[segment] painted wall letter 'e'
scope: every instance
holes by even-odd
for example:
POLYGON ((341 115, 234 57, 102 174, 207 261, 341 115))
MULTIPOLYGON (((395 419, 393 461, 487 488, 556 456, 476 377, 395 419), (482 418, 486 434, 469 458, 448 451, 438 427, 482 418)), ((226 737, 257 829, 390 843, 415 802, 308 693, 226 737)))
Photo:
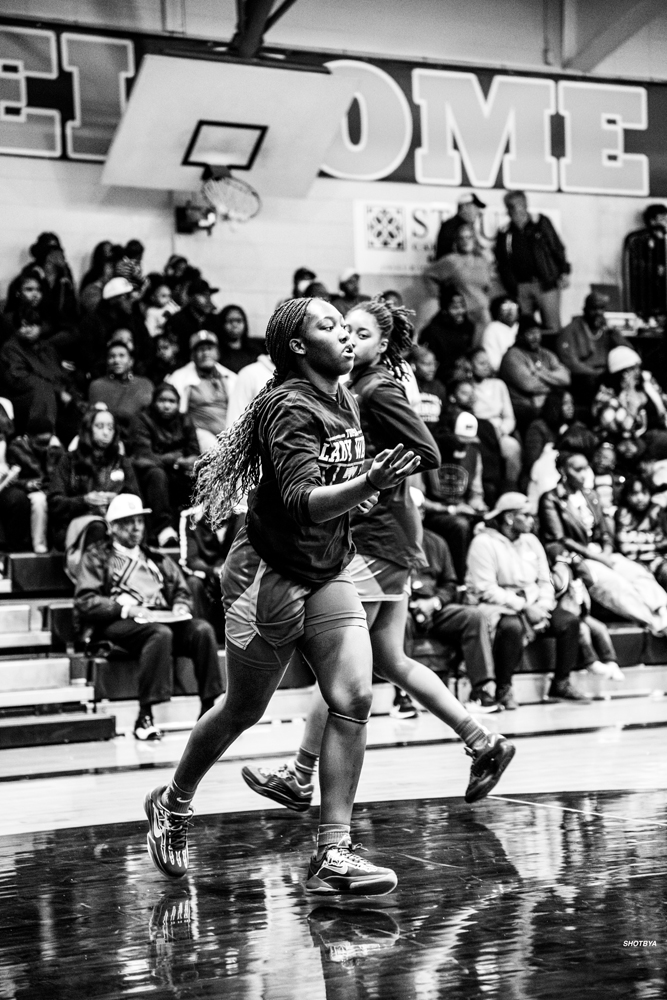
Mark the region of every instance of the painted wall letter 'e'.
POLYGON ((58 61, 55 32, 46 30, 5 26, 0 29, 0 153, 7 154, 58 158, 61 154, 61 116, 58 110, 41 108, 28 108, 27 83, 31 77, 55 80, 58 74, 58 61))
POLYGON ((105 159, 119 121, 126 105, 126 79, 134 76, 135 70, 133 46, 130 41, 105 37, 64 33, 61 39, 63 68, 73 73, 74 119, 66 124, 66 151, 69 158, 101 161, 105 159))
POLYGON ((646 196, 649 192, 649 160, 645 154, 625 154, 623 129, 648 129, 647 92, 641 87, 568 81, 558 83, 558 108, 565 120, 565 138, 566 154, 560 165, 562 191, 570 192, 646 196))
POLYGON ((360 134, 358 142, 353 143, 350 137, 348 116, 344 117, 321 169, 333 177, 360 180, 377 180, 388 176, 402 163, 408 151, 412 136, 412 117, 408 101, 398 84, 385 72, 370 64, 353 60, 336 60, 326 64, 335 75, 353 79, 357 84, 355 95, 360 114, 360 134))
POLYGON ((550 118, 557 108, 554 81, 532 78, 494 77, 489 94, 485 97, 477 77, 471 73, 416 68, 412 73, 414 102, 420 106, 422 145, 415 153, 415 175, 419 183, 459 185, 463 182, 463 165, 470 184, 476 187, 493 187, 502 163, 502 184, 508 188, 528 187, 535 190, 557 190, 557 161, 551 154, 550 118))

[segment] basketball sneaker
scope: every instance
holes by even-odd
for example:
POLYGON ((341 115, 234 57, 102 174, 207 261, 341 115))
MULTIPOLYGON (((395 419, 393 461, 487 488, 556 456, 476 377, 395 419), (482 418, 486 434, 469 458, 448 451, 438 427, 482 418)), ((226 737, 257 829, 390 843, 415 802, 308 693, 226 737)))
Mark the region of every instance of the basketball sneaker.
POLYGON ((154 789, 146 796, 144 806, 149 824, 147 839, 148 854, 156 868, 169 878, 180 878, 186 875, 189 859, 187 841, 187 830, 194 814, 192 808, 185 814, 171 812, 161 803, 161 796, 165 789, 165 785, 154 789))
POLYGON ((419 713, 417 708, 408 694, 397 687, 392 707, 390 710, 390 717, 396 719, 408 719, 417 718, 419 713))
POLYGON ((353 852, 351 843, 348 839, 341 841, 340 845, 327 847, 322 853, 311 858, 306 885, 306 889, 309 893, 324 895, 384 895, 390 893, 397 886, 397 876, 393 870, 374 865, 353 852))
POLYGON ((314 788, 313 784, 300 785, 294 772, 288 764, 284 764, 273 770, 266 768, 250 766, 244 766, 241 772, 243 779, 252 790, 294 811, 306 811, 311 805, 314 788))
POLYGON ((318 906, 308 916, 309 929, 314 943, 320 946, 323 956, 330 962, 344 965, 353 963, 357 959, 391 949, 400 938, 400 928, 394 919, 383 910, 361 909, 349 910, 333 906, 318 906))
POLYGON ((496 785, 516 753, 516 747, 502 735, 496 733, 492 733, 487 736, 484 747, 474 750, 466 747, 466 753, 473 758, 469 783, 464 797, 466 802, 473 803, 487 796, 496 785))

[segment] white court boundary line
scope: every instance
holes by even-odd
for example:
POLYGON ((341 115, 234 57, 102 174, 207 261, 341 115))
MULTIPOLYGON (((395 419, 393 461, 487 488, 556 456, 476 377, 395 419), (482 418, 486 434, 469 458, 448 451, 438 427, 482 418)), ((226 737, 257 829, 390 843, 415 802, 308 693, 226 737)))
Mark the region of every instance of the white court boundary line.
POLYGON ((582 814, 585 816, 596 816, 605 819, 614 819, 628 823, 637 823, 650 826, 667 827, 667 823, 662 822, 655 820, 645 820, 632 818, 609 813, 603 813, 590 810, 589 811, 558 805, 539 802, 534 802, 527 800, 520 800, 504 796, 490 795, 489 799, 527 805, 533 807, 538 807, 582 814))

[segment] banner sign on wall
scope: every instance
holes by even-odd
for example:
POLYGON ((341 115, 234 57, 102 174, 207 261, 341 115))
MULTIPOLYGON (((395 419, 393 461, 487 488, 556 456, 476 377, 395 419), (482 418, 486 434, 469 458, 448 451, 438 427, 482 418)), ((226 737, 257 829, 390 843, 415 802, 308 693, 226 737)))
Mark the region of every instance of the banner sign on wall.
MULTIPOLYGON (((352 180, 405 182, 443 187, 510 188, 569 193, 667 197, 667 84, 639 84, 471 68, 421 66, 398 60, 334 59, 319 53, 287 53, 303 64, 328 66, 332 73, 354 80, 356 94, 322 166, 322 175, 352 180)), ((169 46, 170 54, 214 58, 210 43, 90 29, 69 30, 61 26, 29 23, 14 19, 0 22, 0 154, 103 162, 127 102, 144 54, 169 46)))

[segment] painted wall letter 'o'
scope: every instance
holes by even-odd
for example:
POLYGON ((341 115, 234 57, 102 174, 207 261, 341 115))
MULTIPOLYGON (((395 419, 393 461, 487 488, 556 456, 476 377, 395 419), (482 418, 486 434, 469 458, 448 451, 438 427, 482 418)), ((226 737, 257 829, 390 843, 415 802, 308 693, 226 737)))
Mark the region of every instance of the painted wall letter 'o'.
POLYGON ((413 72, 413 100, 420 106, 422 144, 415 154, 415 173, 418 183, 457 185, 462 183, 464 165, 471 186, 488 188, 494 186, 502 163, 502 184, 509 188, 528 187, 535 190, 557 190, 557 162, 551 154, 550 116, 556 111, 556 94, 553 80, 495 76, 486 99, 477 77, 471 73, 416 68, 413 72))
POLYGON ((649 192, 649 160, 645 154, 625 154, 623 129, 647 129, 648 123, 646 90, 640 87, 582 82, 561 81, 558 85, 559 112, 565 117, 565 140, 566 154, 560 165, 562 191, 570 192, 646 196, 649 192))
POLYGON ((325 159, 322 170, 334 177, 359 180, 377 180, 390 175, 403 161, 409 148, 412 136, 412 119, 409 104, 402 90, 388 74, 371 64, 353 60, 337 60, 326 64, 334 74, 354 79, 358 83, 355 95, 360 111, 361 133, 357 144, 351 141, 347 114, 344 118, 325 159))

